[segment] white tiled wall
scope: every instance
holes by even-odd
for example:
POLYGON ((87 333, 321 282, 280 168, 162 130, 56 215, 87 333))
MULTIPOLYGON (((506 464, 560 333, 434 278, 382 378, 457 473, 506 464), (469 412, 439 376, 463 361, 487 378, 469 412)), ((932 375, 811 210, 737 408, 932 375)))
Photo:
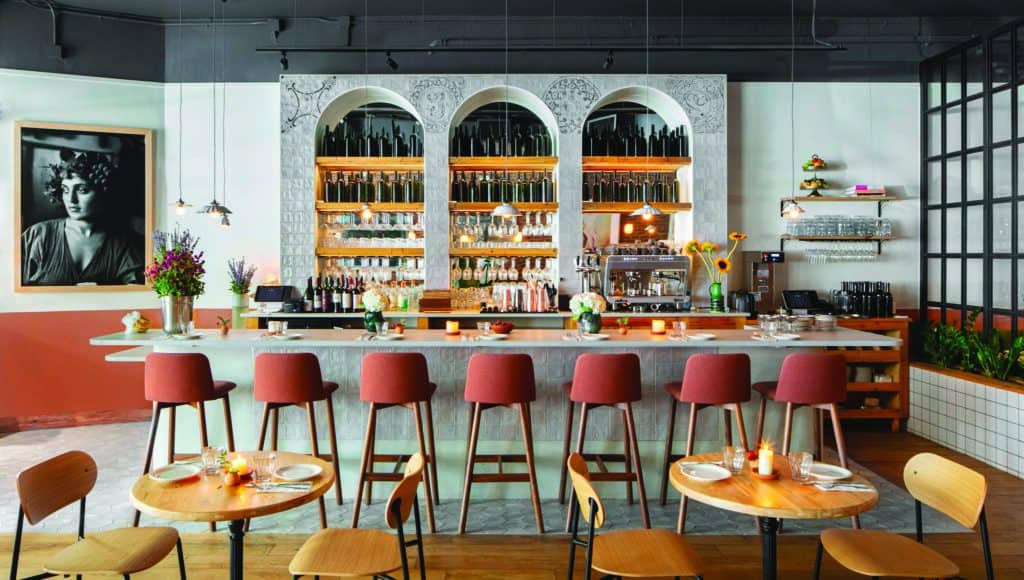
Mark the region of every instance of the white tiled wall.
POLYGON ((913 367, 910 371, 910 412, 908 431, 1018 476, 1024 476, 1024 395, 913 367))

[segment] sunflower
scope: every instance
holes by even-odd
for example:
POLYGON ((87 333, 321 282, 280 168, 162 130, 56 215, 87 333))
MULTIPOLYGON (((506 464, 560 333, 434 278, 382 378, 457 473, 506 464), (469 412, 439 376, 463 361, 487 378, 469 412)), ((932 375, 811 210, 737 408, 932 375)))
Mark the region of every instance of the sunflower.
POLYGON ((718 271, 722 274, 726 274, 730 271, 731 267, 731 263, 729 259, 724 257, 720 257, 715 260, 715 266, 718 271))
POLYGON ((716 243, 706 241, 701 243, 700 248, 701 252, 713 252, 718 251, 719 247, 716 243))
POLYGON ((687 243, 684 247, 685 252, 692 255, 696 253, 701 246, 701 242, 698 240, 692 240, 687 243))
POLYGON ((737 232, 731 232, 729 235, 729 239, 732 241, 738 242, 743 240, 747 238, 747 236, 745 233, 737 232))

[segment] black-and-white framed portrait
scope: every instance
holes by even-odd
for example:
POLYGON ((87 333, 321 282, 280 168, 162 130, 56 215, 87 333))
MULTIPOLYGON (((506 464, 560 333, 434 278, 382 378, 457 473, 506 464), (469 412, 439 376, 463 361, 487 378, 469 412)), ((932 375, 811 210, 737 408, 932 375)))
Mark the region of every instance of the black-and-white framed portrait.
POLYGON ((152 249, 154 178, 154 153, 153 130, 145 129, 30 122, 16 122, 15 127, 15 291, 53 291, 138 290, 145 288, 144 269, 152 249))

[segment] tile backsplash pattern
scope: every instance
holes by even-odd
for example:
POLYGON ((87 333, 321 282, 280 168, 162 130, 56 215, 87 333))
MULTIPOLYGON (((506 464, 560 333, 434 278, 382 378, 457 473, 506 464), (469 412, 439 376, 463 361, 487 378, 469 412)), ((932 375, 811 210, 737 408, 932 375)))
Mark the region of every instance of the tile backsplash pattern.
POLYGON ((912 366, 910 370, 910 414, 908 422, 908 431, 965 454, 1017 476, 1024 476, 1024 395, 912 366))

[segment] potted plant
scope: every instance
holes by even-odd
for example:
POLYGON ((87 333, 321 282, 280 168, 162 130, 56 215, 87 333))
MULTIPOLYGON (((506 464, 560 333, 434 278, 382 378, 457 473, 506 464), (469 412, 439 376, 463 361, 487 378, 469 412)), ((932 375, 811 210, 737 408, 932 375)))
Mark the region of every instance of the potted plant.
POLYGON ((232 315, 231 322, 233 327, 240 327, 244 325, 240 315, 248 309, 248 296, 253 278, 257 267, 253 265, 247 265, 244 256, 240 259, 228 259, 228 266, 230 285, 230 290, 232 294, 232 315))
POLYGON ((192 318, 195 297, 201 295, 206 287, 203 278, 205 274, 203 252, 197 251, 198 241, 187 229, 181 231, 177 229, 173 232, 154 232, 154 252, 153 261, 145 270, 146 277, 161 301, 164 332, 168 334, 183 334, 188 332, 192 318))
POLYGON ((377 288, 373 288, 366 291, 362 294, 362 305, 365 310, 364 319, 364 327, 367 332, 376 332, 376 323, 380 322, 384 322, 383 311, 387 303, 387 299, 377 288))
POLYGON ((217 325, 219 328, 221 336, 227 336, 232 324, 230 320, 221 316, 217 316, 218 321, 217 325))
POLYGON ((576 322, 581 332, 589 334, 598 333, 602 327, 601 314, 606 310, 606 303, 604 299, 600 294, 592 292, 587 292, 574 295, 570 301, 570 310, 572 313, 572 317, 576 322))
POLYGON ((624 335, 628 334, 629 328, 629 317, 622 317, 617 319, 618 326, 618 330, 619 334, 624 335))
POLYGON ((743 232, 730 232, 729 239, 732 243, 731 247, 726 255, 717 257, 713 254, 719 250, 718 244, 707 241, 693 240, 686 244, 684 248, 687 254, 698 257, 708 273, 710 283, 709 288, 710 312, 725 312, 725 298, 722 288, 722 282, 731 269, 731 258, 737 248, 739 243, 747 237, 743 232))

